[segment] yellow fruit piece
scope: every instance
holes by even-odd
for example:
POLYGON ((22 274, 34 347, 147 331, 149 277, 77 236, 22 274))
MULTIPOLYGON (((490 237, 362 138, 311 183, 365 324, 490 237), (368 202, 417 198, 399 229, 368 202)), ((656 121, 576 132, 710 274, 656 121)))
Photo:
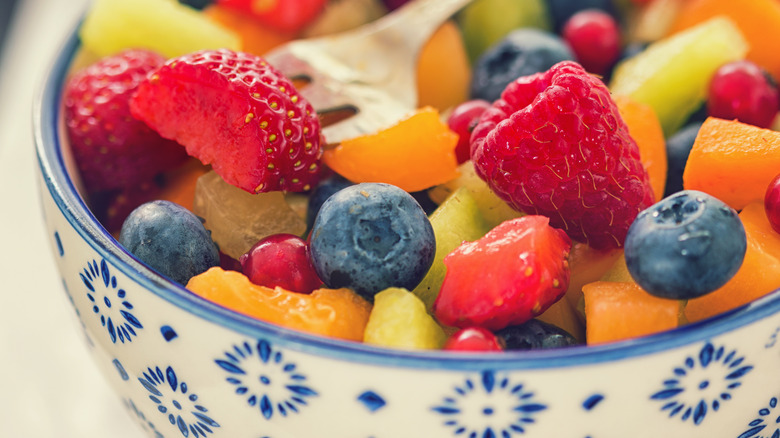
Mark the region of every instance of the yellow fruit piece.
POLYGON ((405 289, 397 288, 389 288, 375 295, 373 307, 365 330, 364 343, 400 349, 441 349, 446 339, 446 335, 443 329, 426 310, 425 305, 417 296, 405 289))
POLYGON ((438 111, 430 107, 425 107, 417 110, 407 118, 384 130, 345 141, 334 148, 325 151, 323 157, 325 164, 347 179, 355 183, 370 182, 380 182, 395 185, 409 192, 420 191, 445 182, 458 176, 457 163, 454 151, 458 138, 440 118, 438 111))
POLYGON ((683 301, 664 299, 650 295, 634 283, 597 281, 583 286, 586 320, 586 338, 589 345, 611 342, 629 339, 670 330, 678 327, 679 316, 682 310, 683 301))
POLYGON ((780 171, 780 132, 761 128, 734 120, 725 120, 710 117, 702 124, 689 155, 683 174, 683 188, 703 191, 721 200, 736 210, 740 210, 752 201, 763 201, 767 187, 771 181, 780 171))
POLYGON ((747 250, 742 265, 735 275, 722 287, 711 293, 695 299, 689 300, 685 310, 685 314, 689 321, 693 322, 705 319, 748 303, 773 291, 780 288, 780 235, 772 229, 764 210, 763 202, 754 202, 745 207, 739 215, 745 229, 747 240, 747 250))
POLYGON ((79 31, 79 35, 84 46, 99 56, 107 56, 128 48, 146 48, 157 52, 167 57, 175 57, 203 49, 227 48, 240 51, 240 38, 233 32, 217 24, 197 10, 174 1, 166 0, 94 0, 79 31))
POLYGON ((417 82, 418 106, 431 106, 442 111, 468 100, 471 77, 471 70, 470 65, 460 30, 454 22, 448 21, 443 24, 432 36, 422 49, 419 58, 417 68, 417 82))
POLYGON ((648 174, 650 182, 654 192, 656 202, 663 198, 666 181, 668 163, 666 149, 666 144, 662 127, 658 118, 651 106, 641 103, 627 96, 615 96, 614 100, 621 116, 627 125, 629 133, 636 143, 640 152, 640 159, 648 174))
POLYGON ((274 289, 253 284, 247 277, 238 272, 224 270, 218 267, 214 267, 203 273, 191 278, 186 287, 194 293, 208 300, 227 308, 251 317, 289 328, 330 337, 356 341, 362 340, 372 305, 350 289, 318 289, 309 294, 296 293, 278 287, 274 289))

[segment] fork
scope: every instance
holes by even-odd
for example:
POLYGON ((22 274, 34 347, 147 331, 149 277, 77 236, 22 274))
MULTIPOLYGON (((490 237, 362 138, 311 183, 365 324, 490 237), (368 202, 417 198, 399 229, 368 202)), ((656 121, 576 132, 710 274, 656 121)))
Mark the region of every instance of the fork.
POLYGON ((290 78, 304 84, 299 91, 312 105, 320 117, 326 142, 334 144, 388 127, 411 113, 417 106, 416 67, 419 51, 440 25, 472 0, 414 0, 375 21, 351 30, 328 36, 292 41, 268 53, 265 57, 268 62, 290 78))

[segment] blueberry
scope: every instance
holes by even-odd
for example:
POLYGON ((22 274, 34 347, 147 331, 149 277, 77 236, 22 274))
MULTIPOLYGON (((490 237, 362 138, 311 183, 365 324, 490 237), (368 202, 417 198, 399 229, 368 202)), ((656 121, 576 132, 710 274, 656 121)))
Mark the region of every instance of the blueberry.
POLYGON ((349 288, 369 299, 375 294, 389 287, 397 287, 412 290, 422 279, 432 264, 435 253, 435 239, 432 227, 425 213, 411 195, 398 187, 381 183, 361 183, 345 188, 328 198, 323 204, 315 221, 311 234, 310 252, 314 269, 327 286, 333 288, 349 288))
POLYGON ((202 10, 214 3, 214 0, 179 0, 180 3, 191 7, 198 10, 202 10))
POLYGON ((522 324, 507 327, 497 331, 496 336, 503 341, 506 350, 524 350, 557 348, 578 345, 579 343, 573 336, 566 331, 554 325, 536 319, 532 319, 522 324))
POLYGON ((559 31, 570 17, 581 10, 590 9, 599 9, 608 12, 617 19, 621 18, 615 5, 612 0, 547 0, 547 5, 555 30, 559 31))
POLYGON ((354 184, 338 174, 334 174, 322 180, 312 192, 308 199, 308 204, 306 214, 307 229, 311 230, 317 214, 322 205, 330 196, 344 188, 354 184))
POLYGON ((662 200, 640 213, 629 228, 625 242, 625 258, 628 270, 635 281, 649 293, 659 297, 684 300, 704 295, 722 286, 735 274, 742 264, 747 247, 745 230, 736 211, 721 201, 706 193, 690 190, 683 190, 662 200))
POLYGON ((470 91, 472 99, 481 99, 492 102, 498 99, 506 86, 517 78, 545 71, 560 61, 576 59, 568 45, 557 35, 541 30, 533 28, 521 28, 512 31, 478 58, 474 68, 470 91))
POLYGON ((666 145, 668 166, 664 196, 668 196, 679 191, 683 190, 683 173, 688 157, 700 128, 703 122, 694 122, 688 124, 667 139, 666 145))
POLYGON ((168 201, 157 200, 145 203, 133 210, 122 225, 118 242, 140 260, 163 275, 183 285, 187 283, 192 276, 199 274, 219 264, 219 252, 210 235, 199 218, 185 208, 168 201))

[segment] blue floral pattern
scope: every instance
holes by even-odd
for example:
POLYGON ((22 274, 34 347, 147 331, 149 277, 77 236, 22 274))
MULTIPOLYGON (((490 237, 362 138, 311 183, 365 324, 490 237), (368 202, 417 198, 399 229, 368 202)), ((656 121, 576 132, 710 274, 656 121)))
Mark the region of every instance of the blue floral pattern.
POLYGON ((525 433, 527 426, 536 422, 535 415, 545 410, 547 406, 535 400, 535 394, 529 391, 520 383, 513 383, 506 377, 498 377, 494 371, 487 370, 482 372, 478 380, 467 378, 462 385, 455 387, 453 393, 444 397, 442 403, 431 409, 444 417, 443 425, 452 430, 454 435, 472 438, 509 438, 525 433))
POLYGON ((132 413, 133 413, 138 420, 142 428, 154 436, 154 438, 165 438, 158 430, 157 432, 155 425, 150 421, 146 417, 137 407, 131 399, 123 399, 126 408, 132 413))
POLYGON ((177 427, 182 436, 187 437, 191 435, 196 438, 204 437, 209 433, 213 433, 213 429, 221 426, 207 414, 208 410, 202 405, 198 403, 198 396, 190 392, 188 386, 184 381, 180 381, 172 367, 167 367, 164 372, 160 367, 153 368, 148 368, 138 380, 149 393, 149 399, 155 403, 159 412, 165 415, 170 423, 177 427))
POLYGON ((291 413, 298 413, 300 408, 308 404, 307 399, 318 395, 316 391, 307 385, 307 377, 297 370, 297 364, 285 360, 281 351, 275 351, 269 342, 261 340, 253 347, 248 341, 239 346, 234 345, 232 350, 225 353, 224 358, 216 359, 216 364, 225 371, 229 373, 228 382, 236 387, 235 393, 246 398, 248 404, 253 407, 257 406, 265 419, 271 419, 275 413, 285 416, 291 413))
POLYGON ((137 335, 137 331, 144 328, 139 320, 132 312, 133 306, 127 298, 125 289, 119 287, 116 277, 112 275, 107 262, 103 260, 99 263, 92 259, 79 275, 87 290, 87 296, 92 304, 93 313, 99 316, 102 326, 106 328, 112 342, 116 343, 118 339, 122 343, 132 341, 132 337, 137 335))
POLYGON ((745 432, 741 434, 738 438, 780 438, 780 409, 778 409, 778 397, 772 397, 767 406, 759 410, 758 417, 749 423, 748 428, 745 432))
POLYGON ((737 354, 736 350, 727 351, 724 346, 716 347, 708 341, 702 348, 697 356, 688 356, 682 365, 673 369, 671 377, 663 382, 663 388, 650 396, 651 399, 663 403, 661 410, 668 411, 670 417, 674 417, 679 414, 682 421, 690 420, 697 425, 702 423, 710 410, 717 411, 722 403, 731 399, 733 391, 742 384, 742 379, 752 370, 754 366, 745 364, 745 357, 737 354))

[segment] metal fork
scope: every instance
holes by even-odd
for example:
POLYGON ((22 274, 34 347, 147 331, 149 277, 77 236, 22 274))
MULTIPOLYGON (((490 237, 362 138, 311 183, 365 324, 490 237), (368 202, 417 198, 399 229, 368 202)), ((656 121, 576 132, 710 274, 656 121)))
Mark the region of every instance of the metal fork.
POLYGON ((373 22, 352 30, 329 36, 292 41, 265 55, 266 60, 290 78, 306 82, 299 91, 311 103, 323 122, 323 133, 328 144, 334 144, 388 127, 411 113, 417 106, 416 70, 417 58, 422 47, 441 24, 472 0, 415 0, 373 22))

